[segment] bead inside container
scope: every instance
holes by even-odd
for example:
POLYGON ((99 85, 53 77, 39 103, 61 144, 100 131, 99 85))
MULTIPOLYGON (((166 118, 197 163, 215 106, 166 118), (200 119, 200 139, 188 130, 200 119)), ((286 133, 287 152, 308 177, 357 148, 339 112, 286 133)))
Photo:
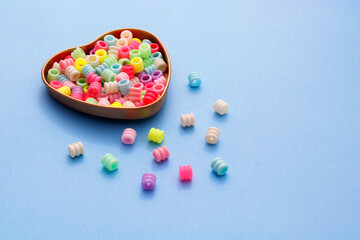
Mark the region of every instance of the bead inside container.
MULTIPOLYGON (((95 55, 96 51, 93 51, 95 46, 98 41, 103 41, 105 36, 110 35, 115 36, 115 38, 119 38, 121 33, 125 30, 129 30, 132 34, 132 36, 126 34, 127 38, 131 37, 141 39, 147 39, 153 43, 151 50, 160 52, 162 53, 162 57, 168 66, 167 71, 163 73, 166 83, 165 88, 161 95, 156 99, 148 104, 149 105, 136 104, 136 107, 111 107, 107 105, 96 105, 79 100, 68 95, 68 96, 58 91, 47 82, 46 77, 49 70, 53 67, 55 63, 59 63, 72 53, 76 47, 64 50, 51 57, 44 65, 42 71, 42 76, 43 82, 46 86, 49 92, 53 97, 67 106, 86 113, 107 118, 126 119, 140 119, 152 116, 160 110, 166 99, 167 91, 169 86, 171 74, 171 63, 167 52, 161 41, 154 35, 146 31, 138 29, 118 29, 103 34, 90 43, 83 46, 79 46, 86 54, 90 54, 91 50, 95 55)), ((98 50, 104 50, 99 52, 96 57, 92 57, 84 58, 94 68, 102 63, 107 58, 101 59, 108 54, 107 53, 104 49, 106 42, 101 42, 97 45, 100 45, 98 50)), ((89 83, 83 87, 85 96, 89 85, 89 83)), ((128 65, 130 60, 123 60, 122 61, 128 65)), ((85 84, 83 79, 79 83, 85 84)), ((85 78, 82 74, 79 79, 85 78)), ((118 45, 119 39, 115 45, 120 46, 118 45)), ((71 80, 76 81, 75 77, 71 80)), ((143 46, 148 47, 145 43, 143 46)), ((119 61, 119 64, 124 65, 119 61)))

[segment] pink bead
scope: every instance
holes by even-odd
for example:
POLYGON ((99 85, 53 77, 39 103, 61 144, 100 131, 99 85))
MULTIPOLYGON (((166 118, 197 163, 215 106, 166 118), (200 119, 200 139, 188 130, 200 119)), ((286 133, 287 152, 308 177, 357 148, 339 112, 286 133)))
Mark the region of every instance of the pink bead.
POLYGON ((56 80, 52 80, 50 83, 50 87, 51 86, 56 89, 57 89, 63 86, 63 85, 60 81, 56 80))
POLYGON ((163 76, 155 80, 154 81, 155 84, 163 84, 165 86, 167 82, 165 78, 163 76))
POLYGON ((129 100, 134 101, 132 102, 137 102, 141 100, 140 97, 141 97, 141 93, 143 86, 143 84, 139 83, 135 84, 134 86, 130 87, 129 94, 129 100))
POLYGON ((120 102, 118 103, 122 104, 127 101, 128 101, 130 100, 126 97, 122 97, 124 98, 120 98, 115 101, 120 102))
POLYGON ((149 82, 144 85, 144 90, 152 90, 154 86, 154 83, 153 82, 149 82))
POLYGON ((67 82, 66 80, 63 84, 63 86, 65 86, 69 87, 70 90, 72 90, 72 88, 76 86, 72 81, 67 80, 67 82))
POLYGON ((122 46, 121 48, 120 46, 119 52, 119 56, 120 60, 121 58, 125 58, 129 59, 130 57, 130 52, 131 50, 129 46, 122 46))
POLYGON ((95 52, 100 49, 102 49, 106 51, 107 51, 108 45, 107 46, 106 42, 100 40, 98 41, 97 41, 94 48, 94 52, 95 52))
POLYGON ((137 134, 135 130, 131 128, 126 128, 123 132, 121 139, 124 144, 130 145, 134 143, 136 138, 137 134))
POLYGON ((131 50, 135 49, 139 49, 140 43, 138 41, 135 40, 131 41, 131 42, 128 46, 131 50))
POLYGON ((102 98, 103 98, 107 100, 108 100, 108 95, 105 93, 100 93, 97 99, 98 101, 102 98))
POLYGON ((118 92, 116 93, 108 94, 108 99, 111 104, 116 100, 120 98, 121 98, 121 94, 118 92))
POLYGON ((83 100, 84 97, 82 93, 78 92, 75 92, 71 94, 71 97, 75 98, 79 100, 83 100))
POLYGON ((158 84, 154 85, 152 90, 154 91, 159 95, 161 95, 164 90, 164 88, 165 88, 163 84, 158 84))
POLYGON ((99 96, 102 89, 102 87, 100 83, 96 82, 92 82, 89 87, 87 92, 89 96, 90 97, 97 98, 99 96))
POLYGON ((86 82, 89 84, 93 83, 91 82, 96 82, 100 83, 102 82, 102 78, 93 72, 91 72, 87 75, 86 80, 86 82))
POLYGON ((101 99, 97 98, 100 99, 98 101, 98 105, 109 106, 110 104, 110 102, 105 98, 99 98, 101 99))
POLYGON ((122 71, 126 73, 127 73, 127 75, 129 76, 129 80, 130 79, 134 78, 134 66, 132 65, 125 65, 122 67, 122 71))
POLYGON ((188 166, 180 166, 179 169, 179 173, 180 179, 181 181, 192 180, 193 175, 192 166, 190 165, 186 165, 188 166))
POLYGON ((74 60, 71 55, 67 55, 64 59, 70 59, 74 60))
POLYGON ((156 43, 151 43, 150 45, 151 49, 151 53, 158 52, 159 50, 159 45, 156 43))
POLYGON ((71 58, 66 59, 62 60, 59 62, 61 70, 64 71, 65 71, 65 69, 69 66, 73 66, 74 64, 74 60, 71 58))
POLYGON ((156 161, 159 162, 160 162, 168 158, 169 158, 170 155, 168 150, 166 146, 162 145, 164 146, 162 146, 158 148, 153 150, 153 155, 156 161))
POLYGON ((114 79, 114 81, 119 82, 122 80, 128 80, 130 79, 128 74, 124 72, 120 72, 122 73, 117 74, 114 79))
POLYGON ((138 107, 144 106, 144 105, 143 101, 138 101, 140 102, 135 102, 135 106, 138 107))

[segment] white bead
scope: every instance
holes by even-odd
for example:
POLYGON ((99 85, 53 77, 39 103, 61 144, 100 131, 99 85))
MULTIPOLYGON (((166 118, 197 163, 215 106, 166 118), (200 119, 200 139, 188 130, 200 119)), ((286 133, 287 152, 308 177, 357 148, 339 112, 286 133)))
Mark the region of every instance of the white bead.
POLYGON ((180 119, 182 127, 187 127, 194 126, 195 124, 195 117, 193 113, 189 113, 191 114, 181 114, 180 119))
POLYGON ((73 66, 68 66, 65 70, 65 74, 70 80, 74 82, 75 81, 77 81, 80 77, 80 72, 73 66))
POLYGON ((115 93, 119 91, 118 86, 116 81, 112 81, 114 82, 105 82, 104 85, 104 89, 106 94, 108 94, 115 93))
POLYGON ((68 145, 68 151, 71 157, 73 158, 82 154, 84 154, 84 147, 82 143, 80 142, 76 142, 78 143, 74 143, 70 145, 68 145))
POLYGON ((218 128, 214 127, 209 127, 211 128, 208 128, 205 138, 206 142, 210 144, 215 144, 217 143, 219 139, 220 131, 218 128))
POLYGON ((215 102, 214 106, 214 110, 219 114, 222 115, 226 114, 229 108, 229 104, 220 99, 219 99, 215 102))

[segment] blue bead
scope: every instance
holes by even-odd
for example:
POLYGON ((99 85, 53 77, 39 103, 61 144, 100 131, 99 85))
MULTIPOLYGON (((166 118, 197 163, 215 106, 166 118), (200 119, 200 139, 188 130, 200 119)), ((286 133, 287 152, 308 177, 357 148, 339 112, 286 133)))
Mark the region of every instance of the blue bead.
POLYGON ((104 42, 109 46, 115 46, 116 42, 117 39, 112 35, 106 35, 104 38, 104 42))
POLYGON ((91 72, 95 73, 95 69, 89 64, 85 65, 81 70, 82 73, 85 77, 86 78, 90 72, 91 72))
POLYGON ((117 63, 115 63, 110 66, 110 70, 116 74, 119 74, 121 72, 122 68, 121 64, 117 63))
POLYGON ((156 70, 156 68, 154 64, 153 64, 149 66, 145 68, 144 67, 144 71, 149 75, 152 75, 150 74, 156 70))
POLYGON ((201 83, 201 79, 199 74, 197 72, 194 72, 190 73, 188 77, 189 83, 191 87, 199 87, 201 83))
POLYGON ((149 41, 151 40, 146 39, 142 40, 142 43, 148 43, 149 45, 153 42, 149 41))
POLYGON ((162 56, 161 52, 153 52, 155 53, 151 54, 150 58, 154 61, 158 58, 162 58, 162 56))
POLYGON ((104 70, 109 68, 109 66, 105 63, 102 64, 95 68, 95 69, 99 76, 101 76, 101 74, 104 70))
POLYGON ((119 89, 122 95, 127 95, 129 93, 129 89, 131 86, 131 84, 129 80, 123 79, 125 80, 121 80, 118 84, 119 89))
POLYGON ((67 81, 70 81, 68 77, 65 75, 64 74, 60 75, 57 79, 59 81, 63 83, 67 81))

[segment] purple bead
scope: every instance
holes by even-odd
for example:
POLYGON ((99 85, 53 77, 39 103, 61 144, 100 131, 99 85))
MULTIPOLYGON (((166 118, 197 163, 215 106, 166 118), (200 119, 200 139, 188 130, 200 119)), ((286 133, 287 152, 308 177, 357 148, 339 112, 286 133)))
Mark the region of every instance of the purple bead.
POLYGON ((156 176, 152 173, 145 173, 144 175, 143 173, 141 185, 144 190, 153 190, 155 188, 156 182, 156 176))
POLYGON ((149 82, 152 82, 152 77, 149 75, 144 75, 140 78, 140 82, 144 84, 144 85, 149 82))
POLYGON ((94 55, 95 53, 93 48, 89 53, 90 55, 94 55))
POLYGON ((153 80, 155 80, 161 77, 162 75, 163 77, 163 72, 161 70, 157 70, 153 72, 152 72, 151 76, 153 80))
POLYGON ((77 92, 79 92, 83 94, 83 89, 79 86, 74 86, 72 89, 72 93, 77 92))
POLYGON ((147 75, 145 71, 142 71, 136 74, 136 76, 140 79, 142 76, 147 75))

